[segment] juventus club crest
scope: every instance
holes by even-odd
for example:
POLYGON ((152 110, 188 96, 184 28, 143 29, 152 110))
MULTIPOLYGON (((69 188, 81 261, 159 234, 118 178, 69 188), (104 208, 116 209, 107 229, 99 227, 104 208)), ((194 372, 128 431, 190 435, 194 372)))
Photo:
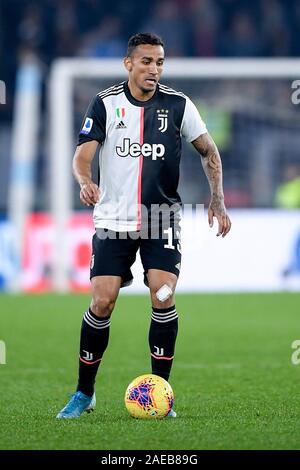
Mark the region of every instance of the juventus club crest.
POLYGON ((85 350, 82 351, 86 354, 81 358, 86 360, 88 361, 92 361, 93 359, 93 353, 91 353, 85 350))
POLYGON ((164 348, 160 348, 156 346, 154 346, 155 350, 154 353, 155 351, 155 355, 159 356, 163 356, 164 354, 164 348))
POLYGON ((168 110, 161 109, 163 110, 157 110, 157 115, 160 126, 158 128, 159 131, 163 133, 167 130, 168 124, 168 110))

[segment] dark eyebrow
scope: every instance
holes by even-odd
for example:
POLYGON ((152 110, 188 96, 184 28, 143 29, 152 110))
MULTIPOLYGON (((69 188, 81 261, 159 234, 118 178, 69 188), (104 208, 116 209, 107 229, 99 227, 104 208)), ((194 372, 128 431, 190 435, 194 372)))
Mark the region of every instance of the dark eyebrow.
MULTIPOLYGON (((143 59, 150 60, 154 60, 153 57, 151 57, 143 56, 142 59, 143 61, 143 59)), ((164 60, 164 57, 161 57, 156 60, 164 60)))

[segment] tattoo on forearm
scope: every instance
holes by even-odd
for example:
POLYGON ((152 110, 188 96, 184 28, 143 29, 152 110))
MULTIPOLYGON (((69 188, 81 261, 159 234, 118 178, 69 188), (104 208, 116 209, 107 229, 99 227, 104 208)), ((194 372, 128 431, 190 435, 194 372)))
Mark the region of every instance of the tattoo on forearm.
POLYGON ((201 154, 201 162, 209 183, 211 191, 211 200, 209 206, 209 211, 208 211, 210 223, 212 223, 213 216, 218 217, 219 229, 217 236, 222 235, 223 238, 229 231, 231 227, 231 222, 227 214, 224 202, 224 198, 222 182, 222 162, 217 148, 213 140, 207 132, 192 142, 197 151, 201 154))
POLYGON ((221 160, 217 151, 212 153, 201 157, 202 165, 208 180, 211 190, 212 195, 217 194, 215 195, 223 196, 222 181, 222 169, 221 160))
POLYGON ((207 160, 207 167, 213 171, 221 172, 221 167, 220 163, 221 163, 219 155, 215 153, 210 154, 212 155, 208 155, 207 160))
POLYGON ((201 155, 201 160, 203 168, 208 180, 211 189, 212 197, 216 197, 220 200, 223 196, 222 179, 222 165, 220 156, 217 148, 213 140, 208 133, 202 135, 192 143, 201 155))

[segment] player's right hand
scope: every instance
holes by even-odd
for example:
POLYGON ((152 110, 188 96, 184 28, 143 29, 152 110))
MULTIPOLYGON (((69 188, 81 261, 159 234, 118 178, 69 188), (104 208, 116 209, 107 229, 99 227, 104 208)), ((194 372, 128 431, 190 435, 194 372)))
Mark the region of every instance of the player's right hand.
POLYGON ((79 186, 81 187, 80 192, 80 199, 83 204, 87 206, 94 206, 99 200, 100 196, 100 192, 99 188, 96 184, 91 181, 89 182, 83 183, 79 186))

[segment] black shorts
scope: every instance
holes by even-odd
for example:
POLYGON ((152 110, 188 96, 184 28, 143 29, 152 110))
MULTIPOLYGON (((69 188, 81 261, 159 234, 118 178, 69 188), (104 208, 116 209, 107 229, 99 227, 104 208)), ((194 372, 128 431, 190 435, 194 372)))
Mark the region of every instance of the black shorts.
POLYGON ((133 279, 131 268, 136 258, 137 251, 140 250, 140 255, 144 271, 144 283, 148 286, 146 273, 150 269, 157 269, 173 273, 178 277, 180 271, 181 257, 180 234, 180 228, 171 227, 157 238, 144 238, 139 236, 139 232, 114 232, 108 229, 97 229, 92 241, 92 255, 90 273, 90 279, 96 276, 107 275, 121 276, 122 280, 121 288, 131 284, 133 279))

